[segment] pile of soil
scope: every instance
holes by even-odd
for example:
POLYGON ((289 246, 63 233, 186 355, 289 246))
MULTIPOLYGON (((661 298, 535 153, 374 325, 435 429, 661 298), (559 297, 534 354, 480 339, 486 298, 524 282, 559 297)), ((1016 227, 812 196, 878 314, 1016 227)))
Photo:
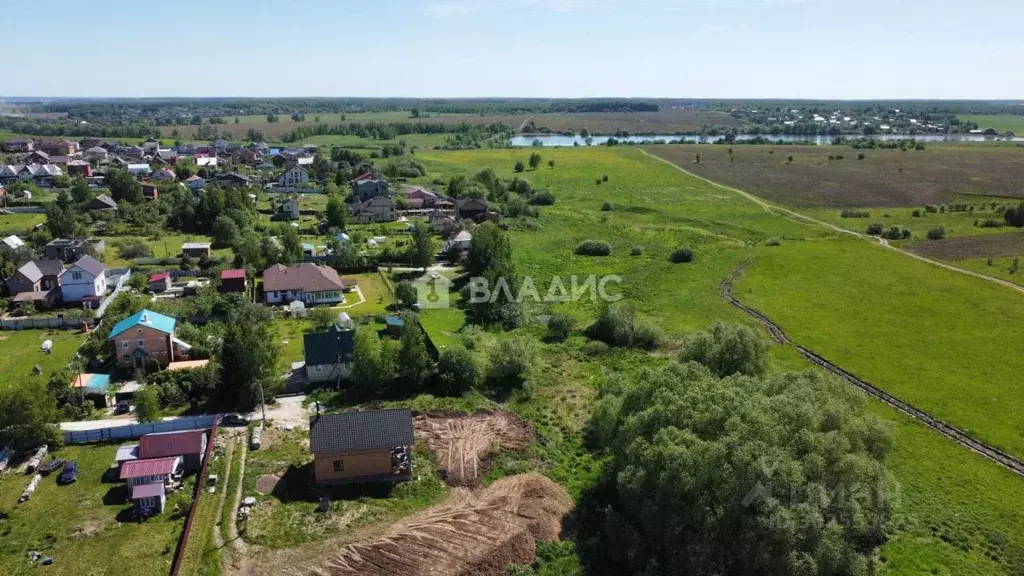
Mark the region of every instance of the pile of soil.
POLYGON ((536 555, 536 539, 557 539, 563 518, 572 507, 572 500, 562 487, 539 474, 524 474, 501 479, 489 487, 450 503, 427 510, 397 523, 375 540, 343 547, 321 566, 310 571, 296 572, 305 576, 382 576, 395 574, 414 575, 503 576, 508 563, 530 564, 536 555))
POLYGON ((470 416, 460 415, 426 414, 414 417, 414 432, 416 438, 425 441, 445 474, 446 481, 452 486, 477 486, 489 467, 490 456, 501 450, 520 450, 534 437, 529 425, 512 413, 482 413, 470 416))

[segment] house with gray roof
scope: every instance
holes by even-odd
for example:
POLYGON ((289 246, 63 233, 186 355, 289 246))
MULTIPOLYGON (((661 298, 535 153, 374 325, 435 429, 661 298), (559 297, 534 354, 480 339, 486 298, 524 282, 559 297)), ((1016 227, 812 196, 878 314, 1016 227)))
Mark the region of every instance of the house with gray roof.
POLYGON ((73 264, 60 278, 59 283, 64 302, 77 302, 98 303, 106 291, 107 285, 106 274, 106 266, 91 256, 85 255, 73 264))
POLYGON ((14 302, 43 302, 47 304, 52 304, 60 294, 59 280, 65 272, 63 263, 56 260, 35 260, 24 263, 7 281, 9 293, 14 297, 14 302))
POLYGON ((411 448, 414 443, 412 415, 408 407, 335 414, 317 414, 310 418, 310 450, 314 456, 314 481, 321 485, 369 482, 396 482, 411 480, 411 448))

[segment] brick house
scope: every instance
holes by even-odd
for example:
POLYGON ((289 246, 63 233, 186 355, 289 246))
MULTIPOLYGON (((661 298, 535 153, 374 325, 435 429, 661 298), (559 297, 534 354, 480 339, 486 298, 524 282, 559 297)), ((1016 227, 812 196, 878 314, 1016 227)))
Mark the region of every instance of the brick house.
POLYGON ((143 310, 115 324, 108 338, 111 343, 118 367, 124 369, 145 369, 155 366, 159 368, 177 360, 188 359, 189 345, 177 339, 174 334, 177 319, 147 310, 143 310))

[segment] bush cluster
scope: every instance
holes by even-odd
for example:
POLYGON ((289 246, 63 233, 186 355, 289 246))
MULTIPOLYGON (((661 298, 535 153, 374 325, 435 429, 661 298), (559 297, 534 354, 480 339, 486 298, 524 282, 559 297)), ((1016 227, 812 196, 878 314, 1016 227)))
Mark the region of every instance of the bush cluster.
POLYGON ((842 210, 840 214, 841 218, 869 218, 870 214, 868 211, 842 210))
POLYGON ((577 255, 592 256, 609 256, 612 252, 612 248, 609 243, 603 241, 593 240, 584 240, 576 247, 575 252, 577 255))
POLYGON ((679 247, 672 252, 670 256, 670 261, 673 263, 687 263, 692 262, 694 256, 692 250, 688 247, 679 247))
POLYGON ((628 305, 622 305, 617 307, 605 306, 594 323, 586 331, 586 335, 590 338, 615 347, 630 347, 650 350, 657 347, 661 339, 660 333, 654 328, 636 318, 634 310, 628 305))

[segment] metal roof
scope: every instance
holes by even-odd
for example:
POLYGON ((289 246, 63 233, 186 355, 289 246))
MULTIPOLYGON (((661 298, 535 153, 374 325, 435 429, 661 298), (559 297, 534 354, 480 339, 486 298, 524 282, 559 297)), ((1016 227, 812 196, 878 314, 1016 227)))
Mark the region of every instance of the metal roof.
POLYGON ((181 458, 178 456, 167 458, 143 459, 125 462, 121 467, 120 480, 126 480, 132 478, 151 476, 170 475, 181 465, 181 458))
POLYGON ((131 492, 131 499, 134 500, 143 498, 158 497, 165 495, 165 489, 163 483, 153 483, 151 484, 142 484, 133 486, 131 492))
POLYGON ((407 408, 317 415, 310 417, 310 449, 313 454, 324 454, 385 449, 400 446, 408 446, 414 443, 411 411, 407 408))
POLYGON ((139 458, 159 458, 171 456, 178 456, 196 454, 200 454, 204 451, 203 440, 207 430, 191 430, 185 431, 147 434, 140 437, 139 458))
POLYGON ((325 365, 330 365, 349 362, 354 348, 354 331, 341 331, 337 329, 332 329, 325 332, 304 334, 304 353, 306 366, 325 365))
POLYGON ((108 339, 112 339, 124 332, 138 325, 146 326, 168 334, 173 334, 176 322, 175 318, 167 316, 148 310, 143 310, 117 323, 112 329, 108 339))

